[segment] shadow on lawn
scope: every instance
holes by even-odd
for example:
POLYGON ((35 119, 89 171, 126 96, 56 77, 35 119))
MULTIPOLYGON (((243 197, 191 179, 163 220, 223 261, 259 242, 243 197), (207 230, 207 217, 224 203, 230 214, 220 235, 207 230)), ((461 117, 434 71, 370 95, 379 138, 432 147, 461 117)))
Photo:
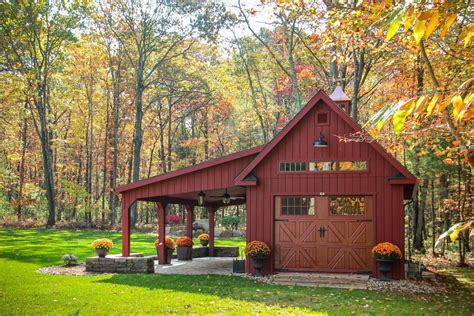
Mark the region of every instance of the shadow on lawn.
MULTIPOLYGON (((152 274, 138 275, 114 274, 109 278, 96 281, 95 282, 146 288, 150 290, 164 290, 176 292, 186 292, 197 296, 202 295, 216 296, 230 299, 262 303, 269 306, 277 306, 282 308, 295 306, 321 312, 330 308, 341 306, 340 301, 343 296, 349 296, 352 298, 361 298, 366 295, 366 291, 353 290, 355 291, 326 288, 306 288, 289 286, 271 285, 246 279, 240 277, 209 275, 164 275, 152 274)), ((198 301, 199 297, 195 299, 198 301)))

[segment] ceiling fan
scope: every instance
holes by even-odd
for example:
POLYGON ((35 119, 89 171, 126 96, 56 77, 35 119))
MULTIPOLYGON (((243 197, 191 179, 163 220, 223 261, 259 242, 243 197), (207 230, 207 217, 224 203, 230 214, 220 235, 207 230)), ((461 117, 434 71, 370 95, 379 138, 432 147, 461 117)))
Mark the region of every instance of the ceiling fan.
POLYGON ((228 194, 227 189, 225 189, 225 193, 223 195, 219 196, 211 196, 209 197, 216 198, 221 198, 224 204, 229 204, 231 200, 245 199, 245 197, 239 196, 235 196, 233 197, 228 194))

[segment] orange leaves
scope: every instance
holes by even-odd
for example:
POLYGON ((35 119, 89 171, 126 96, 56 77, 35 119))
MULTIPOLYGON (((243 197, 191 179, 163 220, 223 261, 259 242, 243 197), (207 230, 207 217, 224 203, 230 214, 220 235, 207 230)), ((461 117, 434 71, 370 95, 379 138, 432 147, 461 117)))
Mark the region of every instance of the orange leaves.
POLYGON ((447 17, 442 27, 441 32, 439 38, 441 40, 444 38, 448 31, 450 27, 456 19, 457 15, 455 12, 447 17))
POLYGON ((313 34, 310 35, 310 39, 314 41, 318 39, 318 35, 313 33, 313 34))
POLYGON ((433 33, 437 26, 439 22, 439 15, 438 11, 434 11, 430 19, 425 31, 424 38, 427 39, 433 33))

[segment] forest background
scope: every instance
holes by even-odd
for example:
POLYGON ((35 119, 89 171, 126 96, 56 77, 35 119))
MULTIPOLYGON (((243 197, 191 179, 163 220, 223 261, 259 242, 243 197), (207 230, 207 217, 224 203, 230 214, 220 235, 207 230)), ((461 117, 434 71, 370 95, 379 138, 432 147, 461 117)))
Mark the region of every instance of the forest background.
MULTIPOLYGON (((472 61, 473 9, 468 0, 421 3, 382 1, 164 1, 132 0, 105 1, 8 1, 0 3, 0 216, 3 225, 35 225, 113 228, 120 223, 120 202, 110 188, 263 144, 272 139, 319 89, 330 92, 339 84, 351 99, 351 116, 371 134, 339 135, 342 141, 370 141, 374 137, 421 180, 414 198, 406 207, 406 233, 408 250, 437 252, 469 250, 469 230, 463 227, 456 243, 443 242, 440 248, 434 249, 436 239, 457 222, 469 227, 472 216, 473 116, 472 61)), ((133 212, 133 226, 155 229, 156 215, 155 205, 142 203, 133 212)), ((217 220, 238 214, 244 222, 245 211, 228 208, 217 220)), ((175 206, 170 212, 179 214, 185 211, 175 206)), ((207 217, 204 209, 197 212, 196 217, 207 217)))

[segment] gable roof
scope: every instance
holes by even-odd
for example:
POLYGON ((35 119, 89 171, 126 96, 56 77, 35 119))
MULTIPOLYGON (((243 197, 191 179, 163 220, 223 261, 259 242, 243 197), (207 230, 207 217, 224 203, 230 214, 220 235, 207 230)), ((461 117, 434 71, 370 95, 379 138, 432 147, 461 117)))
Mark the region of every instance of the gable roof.
MULTIPOLYGON (((362 131, 362 128, 355 122, 342 110, 338 107, 334 101, 329 98, 329 96, 320 89, 303 108, 272 141, 268 143, 244 170, 235 178, 234 183, 237 185, 256 185, 256 180, 250 179, 247 178, 258 165, 288 134, 318 103, 320 101, 322 101, 330 107, 340 118, 356 131, 362 131)), ((383 148, 380 144, 375 141, 368 143, 405 178, 393 180, 388 180, 396 184, 416 184, 417 178, 413 175, 397 160, 383 148)))
POLYGON ((145 179, 117 187, 112 190, 117 194, 134 189, 156 183, 176 177, 180 176, 204 169, 235 160, 256 154, 260 152, 265 145, 262 145, 248 149, 240 151, 229 155, 207 161, 191 166, 179 169, 145 179))

